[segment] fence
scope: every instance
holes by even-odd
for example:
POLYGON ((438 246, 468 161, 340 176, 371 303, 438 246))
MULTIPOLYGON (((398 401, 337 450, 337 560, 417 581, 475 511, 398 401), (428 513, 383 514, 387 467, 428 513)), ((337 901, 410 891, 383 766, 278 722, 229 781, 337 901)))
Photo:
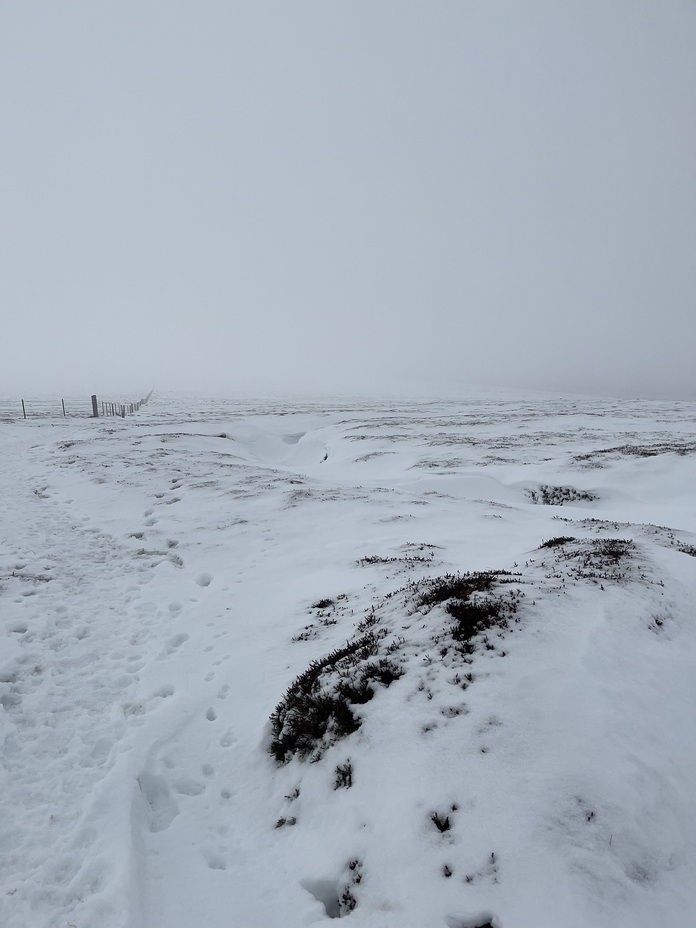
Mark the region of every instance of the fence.
POLYGON ((149 394, 136 402, 129 403, 98 401, 96 395, 87 400, 84 395, 48 396, 33 396, 21 399, 8 399, 0 397, 0 421, 10 422, 19 419, 76 418, 111 416, 125 417, 135 412, 148 402, 153 393, 152 389, 149 394))
POLYGON ((141 407, 147 403, 152 395, 154 387, 147 396, 134 403, 129 403, 125 404, 108 401, 99 401, 96 395, 92 395, 91 399, 92 409, 92 416, 96 418, 100 416, 118 416, 123 418, 138 411, 141 407))

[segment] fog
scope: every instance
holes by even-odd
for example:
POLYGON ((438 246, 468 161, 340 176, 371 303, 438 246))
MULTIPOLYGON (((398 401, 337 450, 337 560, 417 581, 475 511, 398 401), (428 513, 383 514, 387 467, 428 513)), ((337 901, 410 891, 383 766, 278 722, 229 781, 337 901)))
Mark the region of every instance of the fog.
POLYGON ((9 1, 0 6, 1 306, 0 392, 172 388, 358 391, 425 388, 454 391, 466 383, 621 395, 696 398, 693 357, 696 332, 696 5, 688 0, 375 0, 344 3, 164 0, 42 3, 9 1))

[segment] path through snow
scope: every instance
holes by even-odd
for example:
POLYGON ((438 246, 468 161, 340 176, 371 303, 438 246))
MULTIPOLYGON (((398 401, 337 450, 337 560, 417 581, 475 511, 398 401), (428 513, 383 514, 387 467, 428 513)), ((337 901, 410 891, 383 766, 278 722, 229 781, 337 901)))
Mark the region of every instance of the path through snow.
POLYGON ((0 546, 0 737, 1 748, 0 923, 6 928, 293 928, 344 914, 356 927, 473 926, 595 928, 691 928, 696 918, 696 849, 693 837, 695 599, 696 469, 694 410, 685 404, 616 404, 600 401, 481 398, 462 403, 342 404, 224 404, 195 416, 173 397, 158 397, 128 421, 4 422, 0 546), (269 756, 270 714, 298 673, 356 635, 356 626, 374 609, 405 675, 359 708, 360 730, 328 747, 316 764, 296 758, 279 767, 269 756), (517 631, 471 659, 471 686, 434 644, 445 613, 415 613, 404 591, 431 575, 493 568, 517 572, 525 598, 517 631), (538 545, 555 535, 584 539, 630 538, 636 546, 624 578, 613 584, 569 576, 573 545, 546 553, 538 545), (540 505, 544 487, 564 487, 566 506, 540 505), (336 787, 338 769, 352 769, 352 781, 336 787), (433 813, 451 822, 443 832, 433 826, 433 813))

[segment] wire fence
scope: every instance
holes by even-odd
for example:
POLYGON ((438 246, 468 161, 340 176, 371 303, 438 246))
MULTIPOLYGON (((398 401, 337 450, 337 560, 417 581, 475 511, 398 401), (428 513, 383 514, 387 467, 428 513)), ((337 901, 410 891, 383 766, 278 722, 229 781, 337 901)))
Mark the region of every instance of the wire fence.
POLYGON ((89 396, 70 394, 65 396, 49 395, 37 395, 20 398, 12 398, 0 397, 0 421, 9 422, 19 420, 62 418, 95 418, 110 416, 126 417, 136 412, 150 400, 153 390, 146 396, 134 402, 112 401, 101 400, 95 395, 89 396))
POLYGON ((93 417, 106 416, 118 416, 123 418, 136 412, 147 403, 152 395, 153 391, 152 389, 149 394, 143 398, 135 402, 126 403, 100 400, 96 395, 92 395, 91 400, 91 413, 93 417))

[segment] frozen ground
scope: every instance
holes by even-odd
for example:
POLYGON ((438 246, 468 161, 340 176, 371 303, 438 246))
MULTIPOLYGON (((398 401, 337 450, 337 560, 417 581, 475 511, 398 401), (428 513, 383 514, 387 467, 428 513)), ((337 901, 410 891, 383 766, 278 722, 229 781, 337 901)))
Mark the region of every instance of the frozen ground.
POLYGON ((0 926, 12 928, 297 928, 344 916, 357 928, 692 928, 696 922, 696 409, 694 404, 488 398, 452 403, 215 403, 158 394, 129 419, 1 422, 0 569, 0 926), (363 701, 342 700, 350 733, 329 713, 323 730, 292 740, 306 720, 291 705, 325 706, 361 680, 363 701), (444 575, 489 570, 509 573, 477 576, 485 591, 449 598, 444 575), (464 637, 456 616, 468 611, 491 617, 488 629, 464 637))

